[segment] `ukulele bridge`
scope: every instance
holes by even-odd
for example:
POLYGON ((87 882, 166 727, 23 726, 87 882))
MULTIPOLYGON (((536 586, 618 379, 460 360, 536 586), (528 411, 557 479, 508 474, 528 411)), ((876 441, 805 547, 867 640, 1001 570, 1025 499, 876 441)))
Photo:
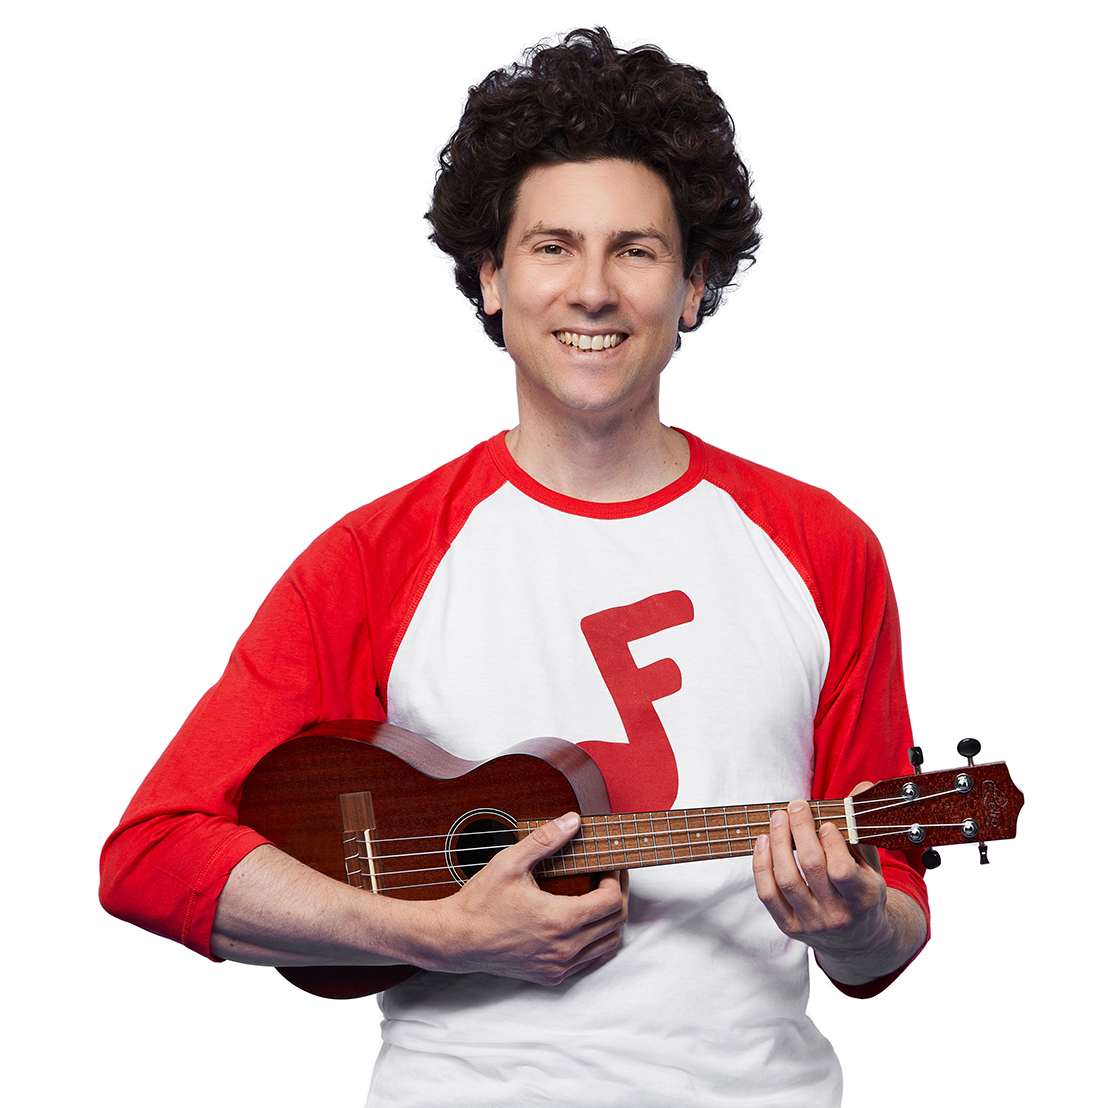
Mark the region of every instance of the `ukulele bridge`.
POLYGON ((339 798, 344 830, 343 839, 344 864, 348 882, 352 885, 375 893, 379 892, 377 874, 373 855, 372 834, 376 829, 371 793, 367 791, 359 793, 341 794, 339 798))

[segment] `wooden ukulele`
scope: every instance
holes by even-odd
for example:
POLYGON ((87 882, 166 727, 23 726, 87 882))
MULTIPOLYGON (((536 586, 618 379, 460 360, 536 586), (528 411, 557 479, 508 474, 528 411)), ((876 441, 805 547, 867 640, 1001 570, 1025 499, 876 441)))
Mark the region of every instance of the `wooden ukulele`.
MULTIPOLYGON (((498 851, 571 809, 582 813, 582 828, 572 841, 533 870, 540 887, 558 894, 584 894, 600 872, 751 854, 757 836, 767 831, 772 812, 788 802, 610 815, 606 788, 598 767, 579 746, 555 738, 531 739, 484 763, 458 759, 412 733, 387 724, 349 720, 317 725, 263 756, 244 783, 238 821, 257 830, 282 850, 324 874, 376 893, 410 900, 437 899, 456 891, 498 851)), ((919 773, 922 756, 913 748, 916 775, 883 781, 849 799, 812 801, 816 824, 833 821, 850 841, 894 849, 925 847, 924 865, 938 865, 933 846, 976 841, 986 862, 985 840, 1013 838, 1024 795, 1014 786, 1004 763, 972 764, 980 744, 964 739, 958 751, 969 758, 968 769, 919 773)), ((414 966, 283 967, 278 970, 296 986, 325 998, 352 998, 379 992, 419 971, 414 966)))

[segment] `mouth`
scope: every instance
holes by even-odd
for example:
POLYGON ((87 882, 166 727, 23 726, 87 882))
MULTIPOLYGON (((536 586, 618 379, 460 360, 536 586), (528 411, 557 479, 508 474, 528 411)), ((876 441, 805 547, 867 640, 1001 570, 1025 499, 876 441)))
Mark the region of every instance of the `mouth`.
POLYGON ((614 332, 588 335, 567 331, 554 332, 556 339, 564 345, 583 350, 602 350, 614 347, 623 342, 627 335, 621 332, 614 332))

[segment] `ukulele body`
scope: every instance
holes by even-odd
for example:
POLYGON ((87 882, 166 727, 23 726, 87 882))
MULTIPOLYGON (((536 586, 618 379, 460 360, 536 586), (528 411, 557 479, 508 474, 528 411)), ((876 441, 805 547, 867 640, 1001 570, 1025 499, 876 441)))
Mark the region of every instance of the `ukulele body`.
MULTIPOLYGON (((326 875, 367 889, 370 893, 412 900, 438 899, 457 891, 496 851, 517 840, 516 823, 525 820, 545 820, 572 810, 585 815, 609 812, 607 791, 600 770, 580 747, 556 738, 531 739, 486 762, 458 759, 415 734, 387 724, 350 720, 321 724, 274 749, 260 761, 244 783, 238 821, 258 831, 281 850, 326 875), (370 865, 345 825, 340 797, 368 793, 370 865)), ((380 991, 419 971, 411 966, 323 967, 279 967, 281 974, 302 989, 327 998, 350 998, 380 991)), ((595 878, 585 874, 541 879, 544 890, 573 896, 588 891, 595 878)))

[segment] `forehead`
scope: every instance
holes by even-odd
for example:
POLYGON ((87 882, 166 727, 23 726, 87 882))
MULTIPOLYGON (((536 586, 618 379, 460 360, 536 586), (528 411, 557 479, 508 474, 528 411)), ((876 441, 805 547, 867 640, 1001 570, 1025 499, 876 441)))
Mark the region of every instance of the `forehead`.
POLYGON ((674 247, 678 248, 679 230, 675 211, 667 184, 655 171, 639 163, 613 159, 605 159, 587 162, 568 162, 533 167, 521 181, 507 238, 509 248, 530 232, 548 229, 563 229, 577 234, 610 236, 624 231, 651 230, 672 239, 674 247))

